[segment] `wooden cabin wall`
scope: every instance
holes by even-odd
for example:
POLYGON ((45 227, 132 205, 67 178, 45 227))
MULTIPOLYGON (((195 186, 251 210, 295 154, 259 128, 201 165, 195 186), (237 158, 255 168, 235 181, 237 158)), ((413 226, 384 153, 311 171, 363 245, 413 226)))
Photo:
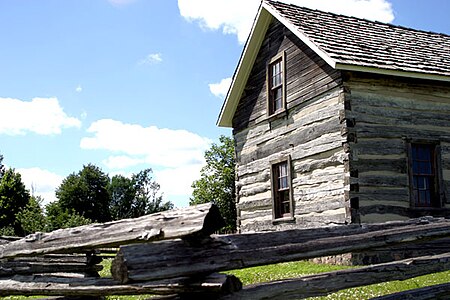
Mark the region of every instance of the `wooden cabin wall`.
POLYGON ((236 180, 237 192, 238 224, 241 232, 269 230, 278 230, 302 227, 313 227, 334 224, 344 224, 349 220, 344 199, 345 181, 345 169, 344 162, 348 157, 342 145, 346 138, 342 136, 342 125, 339 116, 344 109, 340 73, 332 69, 278 22, 274 21, 270 26, 257 58, 234 117, 233 122, 237 167, 237 176, 236 180), (270 175, 271 161, 290 154, 292 162, 292 179, 295 208, 295 221, 274 224, 272 218, 272 201, 270 175), (286 52, 286 94, 288 111, 284 116, 272 120, 267 117, 266 105, 266 71, 268 60, 282 51, 286 52))
POLYGON ((357 199, 359 203, 360 222, 377 222, 403 219, 425 215, 450 215, 450 90, 450 84, 428 81, 394 77, 370 75, 359 73, 344 74, 346 90, 346 116, 354 128, 347 128, 354 136, 354 142, 350 143, 351 153, 350 167, 352 176, 349 181, 351 185, 349 198, 357 199), (410 203, 407 146, 407 139, 440 141, 443 184, 446 202, 443 208, 435 210, 411 209, 410 203))

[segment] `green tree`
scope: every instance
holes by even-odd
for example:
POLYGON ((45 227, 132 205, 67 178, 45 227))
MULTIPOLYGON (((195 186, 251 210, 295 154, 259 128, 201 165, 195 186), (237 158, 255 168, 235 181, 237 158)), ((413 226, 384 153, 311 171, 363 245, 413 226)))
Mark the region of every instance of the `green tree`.
POLYGON ((164 203, 162 196, 159 191, 161 186, 152 179, 152 171, 150 168, 141 171, 130 178, 125 177, 121 175, 117 175, 112 178, 109 190, 111 197, 111 202, 110 209, 113 219, 134 218, 147 214, 168 210, 173 208, 173 204, 169 201, 164 203))
POLYGON ((2 162, 3 160, 3 155, 0 154, 0 180, 3 175, 5 171, 5 167, 2 162))
POLYGON ((27 235, 32 233, 45 231, 46 225, 46 218, 43 210, 41 206, 43 199, 39 196, 35 197, 31 196, 26 206, 17 213, 16 218, 19 223, 21 227, 21 230, 24 235, 27 235))
POLYGON ((66 177, 56 191, 56 195, 58 199, 58 203, 64 213, 65 211, 70 212, 74 211, 77 214, 87 219, 89 219, 95 222, 103 222, 110 221, 111 217, 109 209, 110 197, 108 189, 109 181, 109 176, 103 172, 96 165, 89 164, 82 167, 84 168, 76 174, 73 173, 66 177))
POLYGON ((16 173, 14 169, 10 168, 5 170, 0 179, 0 228, 8 227, 13 228, 16 235, 23 235, 20 224, 16 218, 17 213, 28 204, 30 197, 29 191, 26 188, 22 181, 20 173, 16 173))
POLYGON ((206 165, 201 170, 201 178, 193 182, 192 186, 193 190, 192 196, 190 200, 190 205, 200 204, 204 203, 211 202, 217 205, 225 221, 226 225, 222 231, 227 232, 236 230, 236 224, 235 175, 234 142, 230 137, 220 136, 218 144, 213 143, 210 149, 205 152, 206 165))
POLYGON ((116 175, 111 178, 111 181, 109 187, 109 192, 111 196, 110 208, 110 212, 113 220, 117 220, 125 218, 130 218, 134 215, 133 208, 133 204, 136 192, 132 179, 126 177, 121 175, 116 175))
POLYGON ((92 223, 91 220, 80 215, 72 209, 62 208, 59 201, 54 202, 50 203, 46 206, 46 214, 45 231, 51 231, 56 230, 62 228, 68 228, 80 226, 85 225, 92 223))
POLYGON ((160 192, 160 185, 155 181, 151 178, 152 170, 151 168, 140 171, 139 173, 133 175, 132 178, 136 192, 135 198, 136 206, 140 211, 144 210, 145 214, 149 214, 164 211, 169 210, 173 208, 173 204, 169 201, 163 203, 163 198, 160 192))

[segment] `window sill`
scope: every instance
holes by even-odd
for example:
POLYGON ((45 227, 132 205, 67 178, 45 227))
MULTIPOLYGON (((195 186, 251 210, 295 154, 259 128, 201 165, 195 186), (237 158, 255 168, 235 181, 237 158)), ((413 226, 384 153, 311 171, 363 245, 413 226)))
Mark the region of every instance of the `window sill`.
POLYGON ((282 223, 295 223, 295 217, 291 216, 292 217, 285 217, 274 219, 272 220, 272 224, 275 225, 282 223))
POLYGON ((266 121, 271 122, 284 117, 287 117, 287 110, 288 109, 284 108, 283 109, 276 112, 274 114, 268 115, 267 116, 265 119, 266 121))

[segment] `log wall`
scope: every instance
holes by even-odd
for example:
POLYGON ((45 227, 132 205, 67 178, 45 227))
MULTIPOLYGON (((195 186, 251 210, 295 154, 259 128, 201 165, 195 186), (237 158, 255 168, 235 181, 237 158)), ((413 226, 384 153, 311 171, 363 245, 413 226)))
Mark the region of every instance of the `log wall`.
POLYGON ((345 179, 345 161, 348 155, 342 146, 347 137, 340 118, 344 107, 340 73, 330 67, 289 31, 276 20, 269 27, 233 120, 234 138, 236 142, 238 223, 241 232, 268 230, 280 230, 290 228, 326 226, 332 224, 344 224, 350 220, 345 208, 349 205, 344 201, 345 179), (291 155, 295 222, 274 223, 272 219, 272 201, 270 177, 271 161, 291 155), (286 92, 287 112, 279 118, 267 118, 266 79, 267 62, 274 56, 284 51, 286 60, 286 92))
POLYGON ((355 137, 350 144, 351 151, 349 167, 352 177, 348 179, 351 185, 349 197, 360 203, 358 213, 362 222, 397 220, 426 215, 445 216, 450 214, 449 206, 450 184, 450 85, 444 83, 395 77, 368 75, 360 73, 344 74, 346 91, 345 98, 346 105, 345 118, 353 125, 347 129, 355 137), (441 151, 441 161, 444 198, 444 208, 432 210, 411 208, 410 203, 407 144, 410 139, 415 140, 427 140, 439 142, 441 151))

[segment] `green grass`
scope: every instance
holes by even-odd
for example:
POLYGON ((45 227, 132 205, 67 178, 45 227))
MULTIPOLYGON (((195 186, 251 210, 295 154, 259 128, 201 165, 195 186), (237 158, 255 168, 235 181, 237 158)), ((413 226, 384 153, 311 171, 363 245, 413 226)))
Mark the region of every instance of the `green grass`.
MULTIPOLYGON (((305 261, 300 261, 263 266, 225 272, 228 274, 232 274, 238 277, 246 285, 256 283, 297 277, 305 275, 313 274, 350 268, 351 267, 317 264, 305 261)), ((314 299, 327 300, 341 300, 356 299, 361 300, 392 293, 448 282, 450 281, 450 271, 417 277, 403 281, 395 281, 344 290, 329 295, 325 297, 319 297, 309 298, 310 300, 314 299)), ((139 296, 110 296, 105 298, 109 300, 139 300, 148 299, 150 295, 141 295, 139 296)), ((110 276, 110 271, 111 260, 104 260, 102 264, 104 268, 99 274, 104 277, 110 276)), ((32 299, 32 297, 5 297, 0 299, 11 300, 15 300, 32 299)))
MULTIPOLYGON (((347 266, 341 266, 318 264, 305 261, 299 261, 258 267, 254 267, 240 270, 233 270, 226 273, 232 274, 240 278, 244 285, 290 278, 306 275, 352 268, 347 266)), ((341 300, 356 299, 361 300, 407 290, 438 284, 445 283, 450 281, 450 271, 417 277, 403 281, 394 281, 343 290, 339 292, 328 295, 324 297, 317 297, 307 298, 310 300, 341 300)))

